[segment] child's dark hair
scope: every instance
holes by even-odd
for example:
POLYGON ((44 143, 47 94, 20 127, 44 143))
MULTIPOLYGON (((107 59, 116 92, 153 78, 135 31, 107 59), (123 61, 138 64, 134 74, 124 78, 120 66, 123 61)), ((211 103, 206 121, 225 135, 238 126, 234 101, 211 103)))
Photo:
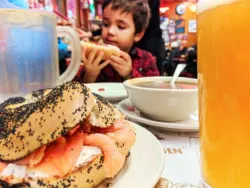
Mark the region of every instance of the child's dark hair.
POLYGON ((104 0, 103 3, 102 9, 104 10, 109 4, 112 4, 112 8, 113 10, 117 10, 119 9, 123 11, 121 12, 132 13, 133 19, 135 26, 135 34, 136 34, 146 29, 148 25, 150 16, 150 9, 147 0, 104 0))

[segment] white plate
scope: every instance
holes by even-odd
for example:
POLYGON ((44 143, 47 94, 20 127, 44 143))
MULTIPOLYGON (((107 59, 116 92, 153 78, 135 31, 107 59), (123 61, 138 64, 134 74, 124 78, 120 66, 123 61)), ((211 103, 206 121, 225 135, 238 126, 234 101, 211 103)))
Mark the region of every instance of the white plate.
POLYGON ((90 88, 93 92, 98 94, 106 98, 111 101, 118 101, 123 99, 127 97, 127 92, 123 84, 121 83, 90 83, 85 85, 90 88))
POLYGON ((125 99, 119 103, 117 107, 130 119, 134 121, 148 125, 154 127, 163 128, 171 131, 186 132, 191 132, 198 131, 199 129, 198 117, 198 113, 196 113, 192 114, 188 120, 175 122, 164 122, 153 120, 152 120, 141 114, 139 110, 134 107, 129 99, 125 99))
POLYGON ((130 152, 130 156, 121 172, 112 180, 107 180, 101 184, 98 188, 102 188, 106 187, 107 183, 112 183, 107 187, 118 188, 151 188, 155 186, 159 179, 162 173, 164 166, 164 153, 161 144, 155 136, 144 128, 136 124, 131 122, 131 124, 135 127, 136 131, 136 141, 130 152))

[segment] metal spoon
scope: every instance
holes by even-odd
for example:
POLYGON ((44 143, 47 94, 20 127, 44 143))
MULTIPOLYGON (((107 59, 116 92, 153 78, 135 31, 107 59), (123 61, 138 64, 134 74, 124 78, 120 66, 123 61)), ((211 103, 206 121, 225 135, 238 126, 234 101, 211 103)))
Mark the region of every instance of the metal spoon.
POLYGON ((186 64, 178 64, 176 68, 172 78, 170 82, 170 85, 174 86, 174 84, 176 80, 180 74, 184 69, 186 66, 186 64))

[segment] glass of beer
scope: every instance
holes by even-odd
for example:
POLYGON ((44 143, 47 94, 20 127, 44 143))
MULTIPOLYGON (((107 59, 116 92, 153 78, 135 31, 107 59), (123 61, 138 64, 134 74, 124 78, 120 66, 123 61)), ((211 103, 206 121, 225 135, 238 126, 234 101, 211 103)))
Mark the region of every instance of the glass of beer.
POLYGON ((198 5, 198 59, 199 89, 199 102, 201 151, 202 177, 206 186, 215 188, 238 187, 250 187, 250 180, 249 176, 250 172, 250 74, 250 0, 199 0, 198 5))

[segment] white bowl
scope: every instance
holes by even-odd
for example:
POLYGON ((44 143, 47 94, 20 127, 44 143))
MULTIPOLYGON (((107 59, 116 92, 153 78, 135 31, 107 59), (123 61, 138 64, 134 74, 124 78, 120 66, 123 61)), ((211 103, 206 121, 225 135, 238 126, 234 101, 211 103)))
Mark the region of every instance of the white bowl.
MULTIPOLYGON (((148 82, 152 81, 163 82, 170 81, 172 77, 165 77, 147 77, 130 79, 123 82, 127 90, 130 99, 134 106, 140 110, 144 114, 150 118, 154 120, 163 121, 180 121, 188 119, 192 113, 194 113, 198 108, 198 84, 196 89, 177 89, 147 88, 134 85, 134 84, 144 82, 148 82)), ((179 77, 176 82, 189 83, 197 84, 197 79, 179 77)))

